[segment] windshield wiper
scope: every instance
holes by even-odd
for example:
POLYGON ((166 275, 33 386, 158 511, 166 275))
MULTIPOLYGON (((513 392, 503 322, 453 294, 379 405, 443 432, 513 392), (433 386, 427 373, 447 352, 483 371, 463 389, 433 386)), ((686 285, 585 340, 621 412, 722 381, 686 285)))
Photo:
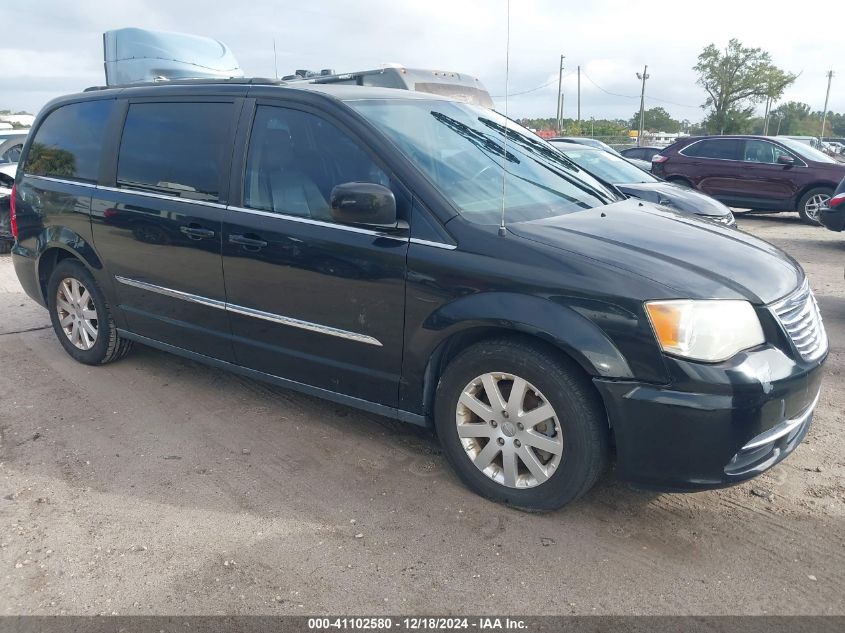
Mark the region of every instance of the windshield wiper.
POLYGON ((437 120, 468 140, 474 145, 480 149, 491 152, 511 163, 520 164, 519 160, 514 154, 507 152, 504 147, 486 135, 448 116, 438 112, 431 111, 431 115, 437 120))
MULTIPOLYGON (((478 117, 481 123, 514 141, 514 143, 531 153, 536 153, 554 164, 555 166, 578 172, 584 172, 588 174, 621 199, 627 198, 616 186, 580 166, 561 152, 551 147, 546 144, 524 136, 513 130, 484 117, 478 117)), ((532 160, 542 167, 563 178, 579 189, 590 195, 609 202, 614 202, 611 198, 579 179, 531 155, 532 160)))

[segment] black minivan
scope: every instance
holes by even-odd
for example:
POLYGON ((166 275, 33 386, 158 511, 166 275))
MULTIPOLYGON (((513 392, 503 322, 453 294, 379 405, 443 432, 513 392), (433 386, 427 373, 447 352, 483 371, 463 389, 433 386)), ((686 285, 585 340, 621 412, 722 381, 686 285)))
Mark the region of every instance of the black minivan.
POLYGON ((481 495, 524 508, 552 510, 586 493, 612 457, 619 477, 660 490, 694 490, 733 484, 758 474, 784 458, 801 442, 812 420, 828 345, 815 300, 800 265, 765 241, 658 206, 629 198, 580 169, 544 141, 493 111, 427 94, 377 88, 233 80, 179 82, 89 91, 53 101, 41 112, 25 146, 13 194, 14 266, 25 292, 48 309, 60 343, 78 361, 95 366, 122 358, 136 342, 410 423, 433 426, 458 477, 481 495))

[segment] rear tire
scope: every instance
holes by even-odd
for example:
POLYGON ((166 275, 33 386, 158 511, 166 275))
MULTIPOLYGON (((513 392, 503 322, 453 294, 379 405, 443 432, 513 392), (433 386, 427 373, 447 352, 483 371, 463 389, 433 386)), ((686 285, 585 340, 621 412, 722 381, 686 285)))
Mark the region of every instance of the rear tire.
POLYGON ((439 381, 435 406, 435 426, 446 457, 461 480, 475 492, 492 500, 528 510, 545 511, 557 509, 579 498, 590 489, 606 466, 608 455, 608 426, 605 412, 599 397, 579 367, 563 362, 550 351, 529 341, 512 339, 497 339, 476 344, 463 352, 449 364, 439 381), (487 396, 492 392, 490 385, 494 385, 499 395, 487 396))
POLYGON ((59 341, 70 356, 82 363, 90 365, 101 365, 121 359, 131 350, 132 342, 119 337, 105 296, 91 274, 82 263, 74 259, 64 259, 56 267, 48 280, 47 299, 52 324, 59 341))
POLYGON ((833 195, 833 189, 826 187, 816 187, 806 192, 800 199, 797 206, 797 211, 802 222, 809 225, 816 226, 820 226, 820 211, 821 207, 827 204, 833 195))

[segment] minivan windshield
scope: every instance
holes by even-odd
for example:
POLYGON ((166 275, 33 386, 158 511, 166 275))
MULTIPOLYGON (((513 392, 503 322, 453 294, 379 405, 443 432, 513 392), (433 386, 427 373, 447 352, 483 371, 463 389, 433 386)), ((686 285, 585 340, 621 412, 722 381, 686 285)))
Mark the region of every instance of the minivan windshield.
POLYGON ((501 223, 504 199, 504 216, 507 223, 534 220, 562 215, 615 202, 620 199, 617 194, 531 132, 491 110, 472 105, 442 100, 390 99, 386 100, 352 100, 347 103, 376 125, 418 166, 466 219, 479 224, 495 225, 501 223))
POLYGON ((820 151, 803 142, 788 138, 781 137, 777 137, 778 141, 802 157, 812 161, 826 163, 837 163, 837 161, 820 151))

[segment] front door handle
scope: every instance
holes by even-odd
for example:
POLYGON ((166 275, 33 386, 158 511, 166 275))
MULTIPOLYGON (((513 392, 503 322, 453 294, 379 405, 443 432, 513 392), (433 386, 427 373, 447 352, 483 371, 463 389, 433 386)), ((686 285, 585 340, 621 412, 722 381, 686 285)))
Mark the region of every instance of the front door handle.
POLYGON ((180 227, 180 232, 187 236, 189 239, 198 240, 208 238, 212 238, 216 235, 213 230, 202 228, 198 223, 192 223, 188 225, 180 227))
POLYGON ((241 245, 250 250, 258 250, 267 246, 268 242, 258 238, 259 237, 252 234, 241 235, 239 234, 230 234, 228 239, 229 243, 241 245))

